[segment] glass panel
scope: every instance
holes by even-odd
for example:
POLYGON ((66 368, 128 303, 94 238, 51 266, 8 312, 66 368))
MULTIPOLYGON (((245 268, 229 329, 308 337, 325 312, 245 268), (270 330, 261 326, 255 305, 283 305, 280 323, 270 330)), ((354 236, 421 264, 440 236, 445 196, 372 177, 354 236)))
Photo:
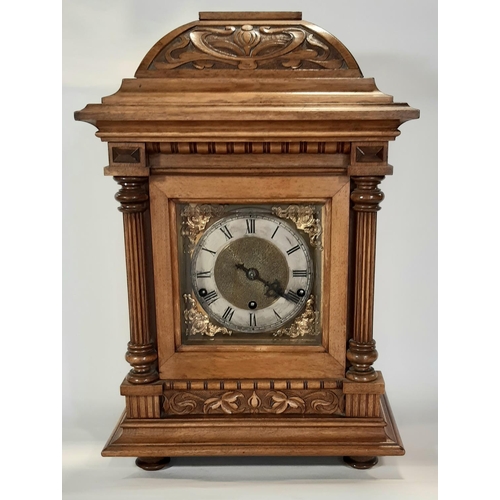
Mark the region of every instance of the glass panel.
POLYGON ((179 240, 181 305, 183 309, 183 344, 192 345, 321 345, 321 302, 323 205, 212 205, 178 204, 177 209, 178 225, 181 229, 179 240))

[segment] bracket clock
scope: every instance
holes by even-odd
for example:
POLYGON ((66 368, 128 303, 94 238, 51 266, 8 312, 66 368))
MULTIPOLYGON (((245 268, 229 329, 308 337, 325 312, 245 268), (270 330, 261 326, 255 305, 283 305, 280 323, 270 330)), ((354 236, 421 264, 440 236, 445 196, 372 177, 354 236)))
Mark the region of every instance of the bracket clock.
POLYGON ((154 45, 141 62, 134 78, 124 79, 118 92, 75 113, 76 119, 95 125, 98 137, 109 144, 109 165, 103 170, 119 184, 116 200, 123 215, 131 338, 125 355, 132 368, 120 386, 126 408, 103 451, 103 456, 135 456, 137 465, 147 470, 162 469, 172 456, 232 456, 253 455, 342 456, 352 467, 370 468, 379 456, 405 454, 388 401, 382 374, 373 367, 377 354, 373 337, 374 269, 377 212, 384 197, 379 184, 393 169, 388 163, 388 143, 398 137, 400 124, 419 117, 418 111, 377 90, 373 78, 365 78, 352 55, 338 39, 294 12, 204 12, 197 21, 177 28, 154 45))

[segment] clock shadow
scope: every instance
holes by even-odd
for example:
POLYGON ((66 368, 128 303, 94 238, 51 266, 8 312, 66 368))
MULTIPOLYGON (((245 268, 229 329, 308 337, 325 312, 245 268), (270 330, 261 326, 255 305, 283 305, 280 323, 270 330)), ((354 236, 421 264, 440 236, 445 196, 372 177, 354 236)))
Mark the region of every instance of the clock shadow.
POLYGON ((174 457, 167 468, 155 472, 137 471, 127 476, 128 480, 142 478, 172 480, 186 480, 211 483, 252 482, 264 483, 269 482, 285 482, 334 481, 338 480, 349 481, 378 480, 382 479, 399 480, 403 479, 398 467, 383 463, 386 457, 379 457, 379 463, 371 469, 365 470, 356 470, 346 465, 341 457, 174 457))

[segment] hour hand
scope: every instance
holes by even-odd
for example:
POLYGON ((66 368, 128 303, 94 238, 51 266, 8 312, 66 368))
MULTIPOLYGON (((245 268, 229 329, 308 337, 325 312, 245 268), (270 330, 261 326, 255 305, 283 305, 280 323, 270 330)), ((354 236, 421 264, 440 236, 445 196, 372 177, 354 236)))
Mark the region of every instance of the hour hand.
POLYGON ((239 263, 241 264, 235 264, 236 268, 242 270, 246 273, 246 277, 250 280, 254 280, 263 281, 259 276, 259 273, 257 269, 253 268, 246 268, 243 264, 239 263))
POLYGON ((267 289, 265 293, 266 296, 274 296, 279 295, 277 296, 285 297, 285 295, 281 285, 278 280, 274 280, 272 283, 268 282, 263 282, 267 289))
POLYGON ((235 266, 237 269, 240 269, 244 271, 245 272, 249 271, 248 270, 248 268, 246 268, 243 264, 239 263, 235 264, 235 266))
POLYGON ((249 280, 255 280, 263 283, 266 288, 265 295, 269 297, 270 296, 280 296, 285 297, 284 292, 278 280, 275 280, 271 283, 267 281, 260 277, 258 270, 254 268, 248 268, 241 263, 235 264, 236 268, 245 271, 246 275, 249 280))

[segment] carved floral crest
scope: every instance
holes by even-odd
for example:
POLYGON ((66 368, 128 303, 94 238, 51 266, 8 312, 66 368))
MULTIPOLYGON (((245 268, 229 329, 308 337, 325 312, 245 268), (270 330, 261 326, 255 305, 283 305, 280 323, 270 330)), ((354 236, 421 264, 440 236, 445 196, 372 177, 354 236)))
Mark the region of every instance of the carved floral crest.
POLYGON ((188 69, 190 68, 203 69, 207 68, 252 70, 259 69, 347 69, 347 64, 338 51, 325 39, 303 26, 256 26, 249 24, 238 26, 198 26, 191 30, 183 33, 170 42, 153 60, 148 69, 166 70, 180 68, 188 69))

